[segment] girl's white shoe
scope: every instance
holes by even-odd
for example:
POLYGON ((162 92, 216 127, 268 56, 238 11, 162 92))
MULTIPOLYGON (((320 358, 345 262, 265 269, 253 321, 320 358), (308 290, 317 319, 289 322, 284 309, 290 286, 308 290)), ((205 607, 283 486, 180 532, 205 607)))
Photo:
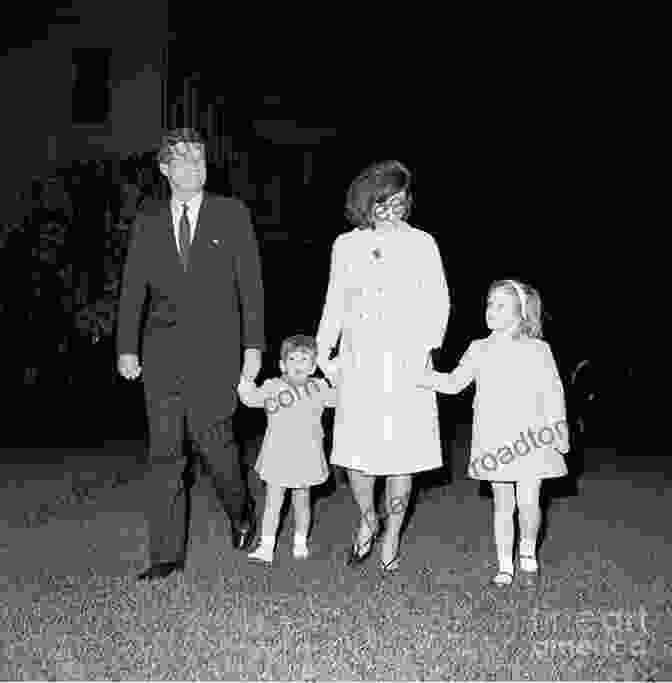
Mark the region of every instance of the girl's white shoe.
POLYGON ((533 555, 520 554, 519 558, 520 564, 520 569, 525 572, 532 573, 538 572, 538 564, 535 556, 533 555))
POLYGON ((540 577, 539 568, 536 558, 532 555, 520 555, 520 566, 519 577, 523 586, 531 588, 537 586, 540 577))
POLYGON ((260 544, 258 548, 255 551, 248 553, 248 560, 255 562, 259 562, 269 564, 273 563, 273 558, 274 554, 273 547, 265 546, 264 544, 260 544))

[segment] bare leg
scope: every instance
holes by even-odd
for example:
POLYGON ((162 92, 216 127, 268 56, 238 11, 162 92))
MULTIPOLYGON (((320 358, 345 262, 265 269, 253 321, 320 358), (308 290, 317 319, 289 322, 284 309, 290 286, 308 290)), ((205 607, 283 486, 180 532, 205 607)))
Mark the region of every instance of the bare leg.
POLYGON ((307 537, 309 532, 311 520, 310 497, 310 488, 301 488, 292 490, 295 527, 294 542, 294 553, 295 557, 303 557, 307 556, 307 537))
POLYGON ((381 551, 381 561, 391 569, 397 564, 393 562, 398 554, 400 532, 407 510, 412 487, 412 475, 389 475, 386 482, 386 532, 381 551))
POLYGON ((267 483, 266 488, 266 494, 265 507, 262 524, 262 534, 261 543, 258 549, 248 555, 252 559, 257 559, 269 562, 272 561, 280 513, 284 499, 286 488, 267 483))
POLYGON ((366 545, 372 534, 376 532, 378 527, 378 522, 374 504, 374 490, 375 476, 365 474, 357 470, 348 470, 352 493, 360 509, 361 521, 357 539, 357 543, 366 545))
MULTIPOLYGON (((513 575, 514 514, 515 508, 515 492, 513 483, 505 482, 492 482, 494 498, 494 533, 500 574, 513 575)), ((502 580, 502 585, 508 585, 502 580)))
POLYGON ((520 536, 520 546, 519 551, 521 568, 525 571, 536 571, 538 567, 536 560, 536 542, 541 520, 541 512, 539 500, 541 480, 517 482, 517 488, 516 492, 519 514, 520 536))

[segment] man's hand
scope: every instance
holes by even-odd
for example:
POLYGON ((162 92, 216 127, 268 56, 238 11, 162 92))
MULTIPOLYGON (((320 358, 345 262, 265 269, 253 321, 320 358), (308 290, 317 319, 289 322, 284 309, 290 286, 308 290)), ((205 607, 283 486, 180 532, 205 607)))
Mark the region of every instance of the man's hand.
POLYGON ((241 381, 246 380, 253 383, 256 379, 261 369, 261 351, 257 349, 245 349, 243 367, 241 375, 241 381))
POLYGON ((118 361, 118 371, 125 379, 132 380, 136 379, 140 376, 142 369, 139 363, 139 359, 137 354, 120 354, 118 361))

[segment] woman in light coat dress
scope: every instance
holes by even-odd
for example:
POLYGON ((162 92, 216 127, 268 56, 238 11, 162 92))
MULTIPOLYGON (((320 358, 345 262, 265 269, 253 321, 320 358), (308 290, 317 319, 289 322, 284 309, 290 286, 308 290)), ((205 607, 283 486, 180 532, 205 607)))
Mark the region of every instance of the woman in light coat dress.
POLYGON ((375 476, 386 476, 386 524, 381 550, 381 569, 392 572, 399 567, 399 536, 411 490, 413 473, 439 468, 442 464, 436 396, 416 387, 416 378, 431 362, 431 351, 442 344, 449 313, 449 295, 439 250, 432 236, 405 223, 411 205, 410 174, 400 162, 390 161, 372 165, 355 178, 348 191, 346 209, 354 229, 339 236, 333 244, 330 279, 318 335, 318 363, 326 376, 340 374, 331 463, 347 468, 352 490, 361 512, 360 528, 348 557, 348 564, 360 564, 369 554, 383 526, 375 510, 373 496, 375 476), (338 359, 329 359, 340 338, 338 359))

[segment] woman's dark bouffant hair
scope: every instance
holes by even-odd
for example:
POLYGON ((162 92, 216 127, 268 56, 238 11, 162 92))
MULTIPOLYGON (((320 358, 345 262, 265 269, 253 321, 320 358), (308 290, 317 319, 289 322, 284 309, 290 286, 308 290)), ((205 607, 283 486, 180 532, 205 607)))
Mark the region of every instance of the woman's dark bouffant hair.
POLYGON ((346 194, 346 218, 355 226, 361 228, 373 228, 372 212, 375 204, 383 202, 391 196, 405 190, 407 194, 407 203, 405 217, 407 217, 410 211, 412 200, 410 192, 411 172, 399 161, 391 160, 372 164, 359 174, 351 184, 346 194))

